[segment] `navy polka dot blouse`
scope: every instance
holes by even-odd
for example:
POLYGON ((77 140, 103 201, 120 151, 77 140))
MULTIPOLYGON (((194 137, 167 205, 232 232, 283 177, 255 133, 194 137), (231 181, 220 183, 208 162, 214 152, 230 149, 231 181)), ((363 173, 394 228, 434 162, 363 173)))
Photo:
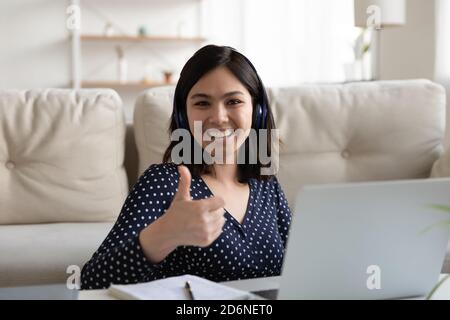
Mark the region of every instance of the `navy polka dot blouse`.
MULTIPOLYGON (((214 281, 222 281, 279 275, 280 274, 291 218, 291 213, 283 191, 275 177, 270 181, 249 180, 250 196, 242 225, 229 213, 225 211, 226 222, 221 235, 208 247, 180 246, 173 251, 161 262, 154 264, 147 260, 140 246, 138 238, 139 232, 158 218, 168 209, 177 190, 179 176, 176 164, 167 163, 150 166, 139 179, 126 199, 116 223, 92 258, 83 267, 81 278, 81 289, 96 289, 107 288, 112 284, 127 284, 150 281, 162 278, 186 274, 196 275, 214 281)), ((196 200, 207 198, 213 195, 201 177, 193 177, 191 183, 191 197, 196 200)))

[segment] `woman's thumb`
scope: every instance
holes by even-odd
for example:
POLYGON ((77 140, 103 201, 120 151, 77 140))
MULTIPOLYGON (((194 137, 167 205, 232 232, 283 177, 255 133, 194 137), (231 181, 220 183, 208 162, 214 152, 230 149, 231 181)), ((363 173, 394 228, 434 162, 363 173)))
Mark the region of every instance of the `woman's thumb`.
POLYGON ((178 190, 175 196, 175 199, 182 200, 191 200, 190 192, 191 176, 189 169, 185 166, 181 164, 178 168, 179 175, 178 190))

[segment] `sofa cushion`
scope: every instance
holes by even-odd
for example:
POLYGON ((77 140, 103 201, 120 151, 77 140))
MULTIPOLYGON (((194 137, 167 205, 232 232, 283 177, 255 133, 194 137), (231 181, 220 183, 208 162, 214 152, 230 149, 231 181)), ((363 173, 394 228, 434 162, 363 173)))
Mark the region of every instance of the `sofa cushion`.
POLYGON ((107 221, 116 219, 128 191, 127 179, 124 167, 125 123, 121 100, 115 91, 94 89, 90 90, 46 89, 25 91, 13 90, 0 90, 0 191, 0 224, 17 224, 63 222, 107 221))
POLYGON ((0 226, 0 287, 44 284, 55 283, 66 283, 68 275, 66 271, 68 266, 75 265, 82 268, 102 242, 112 227, 112 222, 102 223, 62 223, 0 226))
POLYGON ((143 173, 151 164, 161 163, 164 152, 170 141, 170 137, 168 132, 173 105, 174 86, 165 86, 151 89, 145 91, 137 98, 134 113, 134 126, 135 140, 137 148, 139 161, 139 175, 143 173))
MULTIPOLYGON (((423 178, 429 177, 432 165, 442 152, 442 142, 445 126, 445 91, 443 87, 427 80, 404 80, 324 85, 308 85, 286 88, 268 88, 268 93, 275 119, 283 144, 280 149, 280 167, 278 176, 291 206, 294 206, 295 194, 301 185, 322 183, 423 178)), ((141 173, 151 164, 161 162, 163 153, 169 142, 168 128, 173 98, 174 87, 153 88, 143 93, 137 100, 134 119, 136 140, 139 156, 139 169, 141 173)))

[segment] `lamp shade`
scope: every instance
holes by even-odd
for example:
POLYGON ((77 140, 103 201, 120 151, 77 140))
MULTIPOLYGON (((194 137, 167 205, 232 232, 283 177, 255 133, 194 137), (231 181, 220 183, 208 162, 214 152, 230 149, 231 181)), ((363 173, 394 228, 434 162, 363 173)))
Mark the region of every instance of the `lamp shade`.
POLYGON ((406 5, 405 0, 354 0, 355 16, 355 26, 365 28, 375 24, 380 27, 399 26, 406 24, 406 5))

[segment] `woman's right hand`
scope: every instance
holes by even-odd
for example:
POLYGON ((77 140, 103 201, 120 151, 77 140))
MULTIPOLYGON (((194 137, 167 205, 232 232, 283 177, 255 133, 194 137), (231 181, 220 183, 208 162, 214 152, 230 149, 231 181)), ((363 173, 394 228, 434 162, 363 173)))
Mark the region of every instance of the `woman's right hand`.
POLYGON ((149 260, 155 263, 159 262, 164 259, 167 255, 177 247, 181 245, 190 245, 194 246, 207 247, 219 237, 225 224, 224 211, 224 201, 221 197, 215 196, 206 199, 196 200, 192 200, 190 196, 190 191, 191 175, 187 167, 180 165, 178 168, 180 178, 178 186, 178 190, 165 214, 141 231, 139 238, 141 245, 146 256, 149 260))

